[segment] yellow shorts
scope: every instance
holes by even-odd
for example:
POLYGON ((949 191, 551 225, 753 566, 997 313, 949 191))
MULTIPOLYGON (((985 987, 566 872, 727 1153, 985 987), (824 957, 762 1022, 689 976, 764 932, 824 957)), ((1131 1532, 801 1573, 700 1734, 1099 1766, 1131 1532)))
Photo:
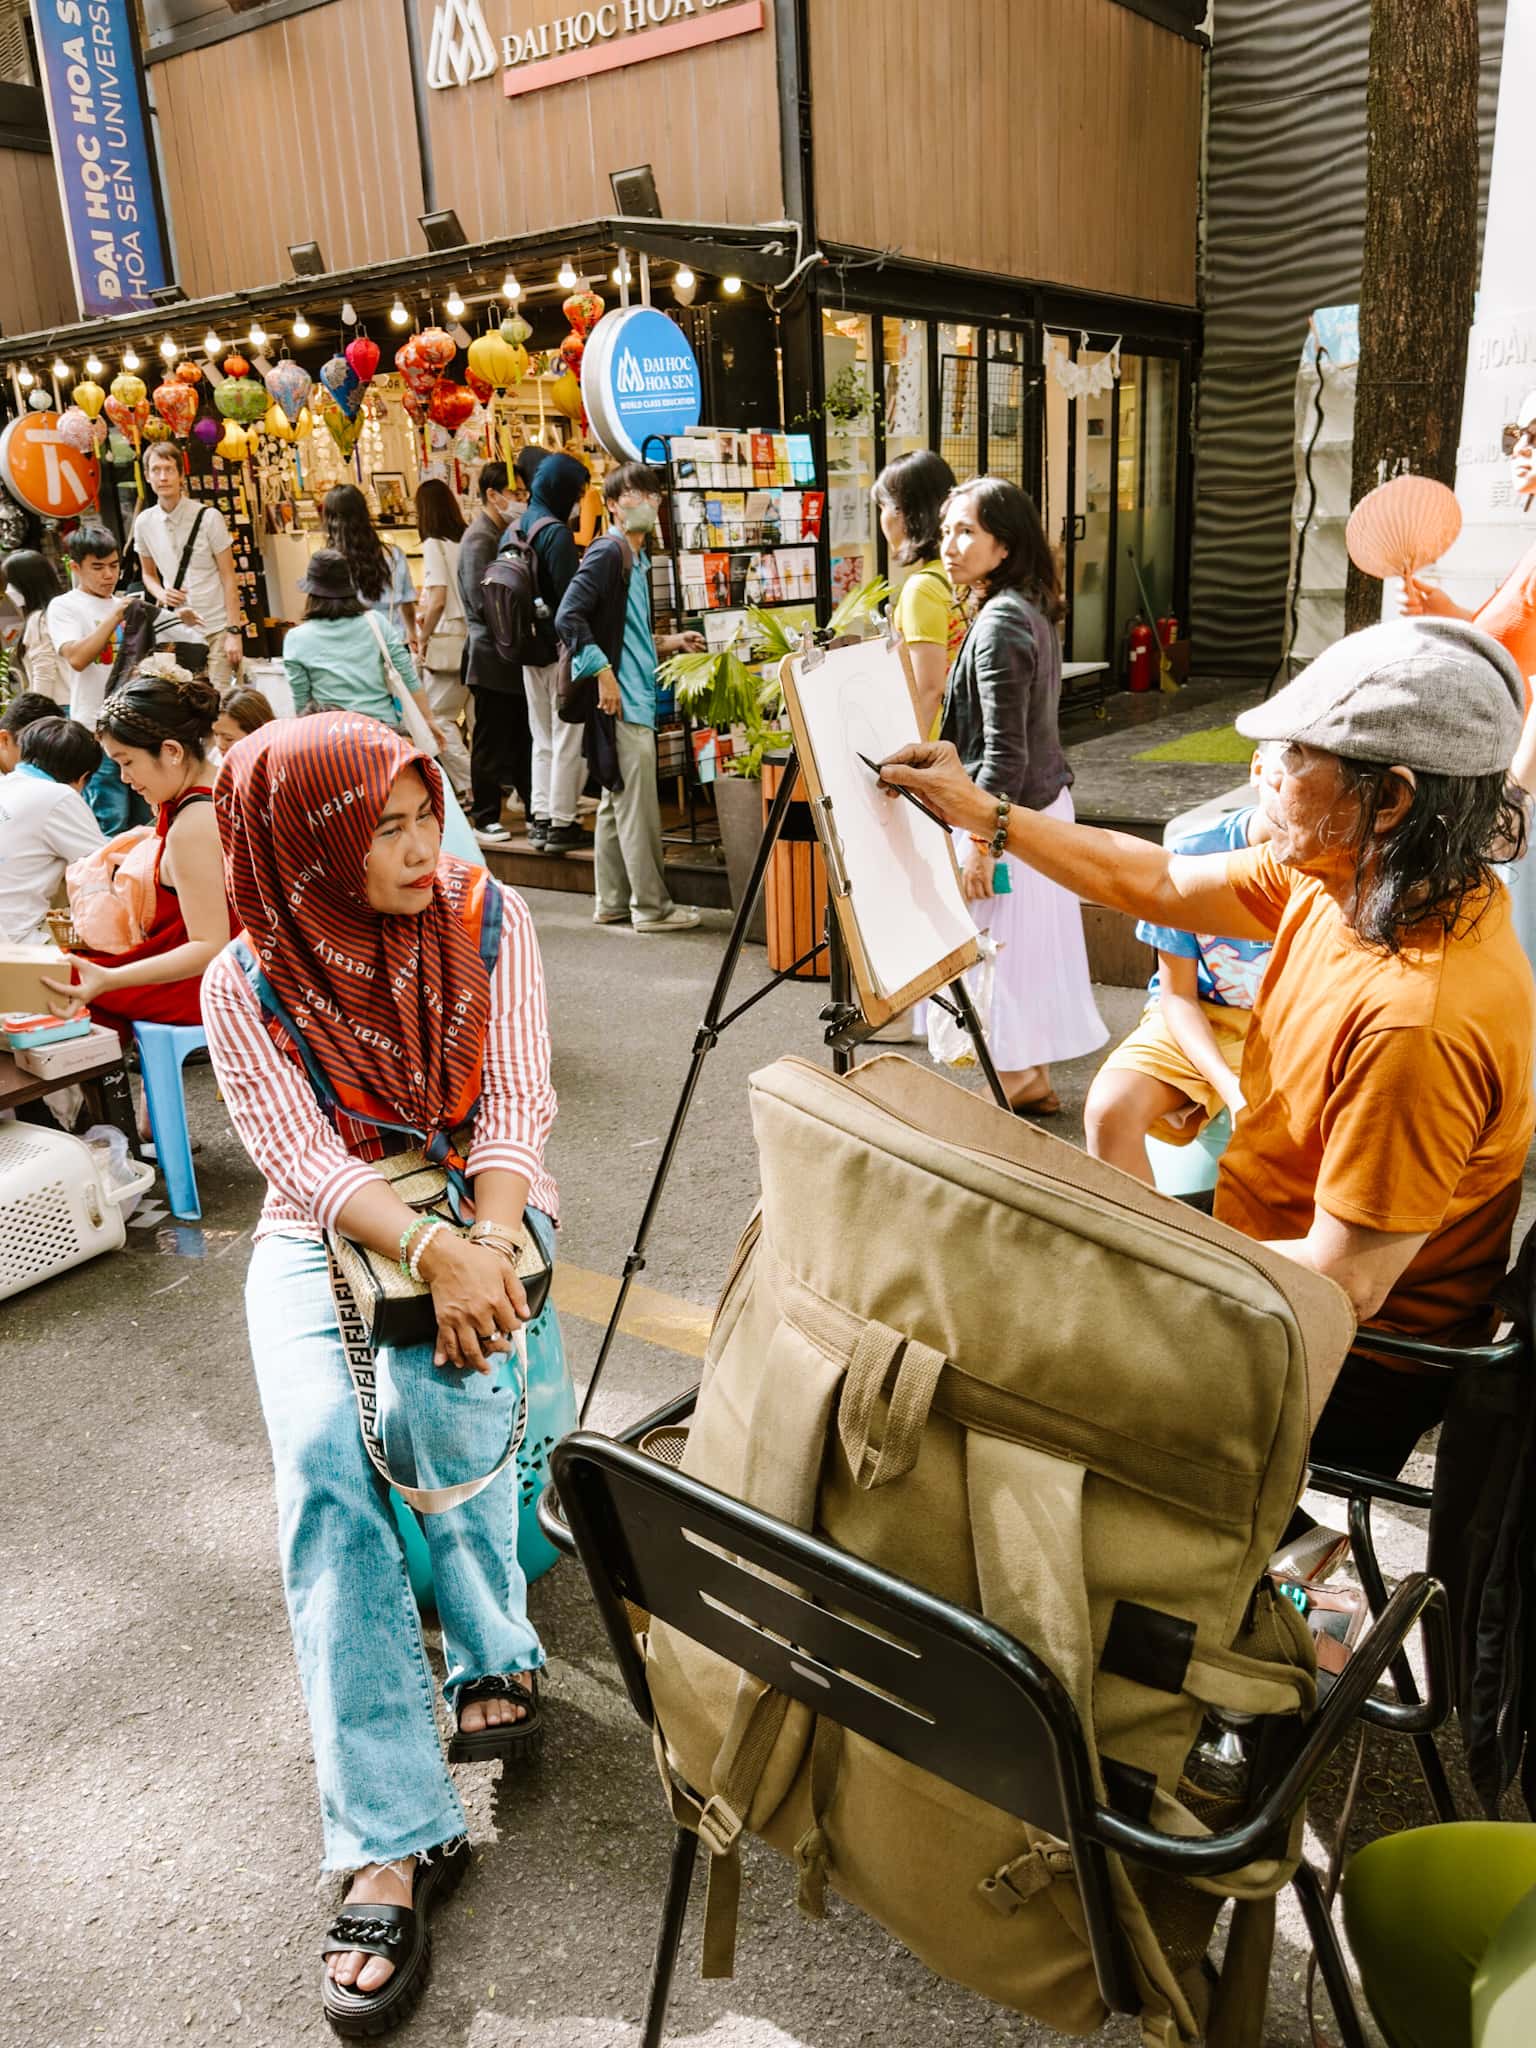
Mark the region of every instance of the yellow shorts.
MULTIPOLYGON (((1118 1068, 1144 1074, 1175 1089, 1189 1099, 1190 1107, 1152 1124, 1149 1135, 1176 1147, 1192 1142, 1206 1123, 1225 1107, 1223 1100, 1174 1039, 1158 1001, 1149 1002, 1138 1025, 1108 1056, 1101 1071, 1118 1068)), ((1249 1010, 1202 1002, 1200 1006, 1226 1063, 1234 1073, 1241 1070, 1244 1047, 1252 1015, 1249 1010)))

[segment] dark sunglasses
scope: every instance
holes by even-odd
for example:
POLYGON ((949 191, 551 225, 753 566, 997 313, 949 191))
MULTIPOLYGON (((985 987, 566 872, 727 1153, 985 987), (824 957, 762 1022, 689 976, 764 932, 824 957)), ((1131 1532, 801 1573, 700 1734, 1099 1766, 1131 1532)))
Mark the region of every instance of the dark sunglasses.
POLYGON ((1501 437, 1501 448, 1503 455, 1507 458, 1513 455, 1522 440, 1536 449, 1536 420, 1523 424, 1507 424, 1503 427, 1501 437))

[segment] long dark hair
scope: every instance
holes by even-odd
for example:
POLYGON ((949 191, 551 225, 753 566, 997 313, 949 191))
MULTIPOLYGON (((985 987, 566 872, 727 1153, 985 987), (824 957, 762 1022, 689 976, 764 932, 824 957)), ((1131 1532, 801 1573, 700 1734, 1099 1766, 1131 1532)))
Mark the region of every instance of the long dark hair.
POLYGON ((149 667, 140 668, 105 701, 96 724, 97 735, 114 738, 120 744, 159 753, 167 741, 176 740, 191 755, 205 758, 221 706, 220 691, 203 675, 193 675, 161 656, 149 667))
POLYGON ((1016 590, 1056 623, 1066 615, 1058 571, 1034 500, 1018 486, 1004 478, 981 474, 959 483, 944 504, 945 513, 956 499, 969 498, 981 527, 1007 550, 1001 563, 986 577, 984 603, 1005 590, 1016 590))
POLYGON ((427 478, 420 484, 415 501, 415 523, 421 540, 433 539, 455 542, 461 541, 466 530, 466 523, 456 497, 447 482, 440 478, 427 478))
POLYGON ((1414 798, 1401 822, 1380 837, 1373 829, 1383 805, 1393 794, 1394 769, 1385 765, 1337 756, 1342 792, 1359 802, 1350 926, 1363 945, 1395 955, 1415 929, 1431 923, 1458 935, 1474 929, 1490 903, 1494 864, 1520 860, 1527 845, 1527 813, 1522 795, 1501 772, 1479 777, 1455 777, 1414 769, 1414 798))
POLYGON ((328 544, 346 558, 357 592, 370 604, 382 598, 391 585, 393 573, 391 560, 379 538, 364 494, 354 485, 344 484, 334 487, 325 498, 322 509, 328 544))
POLYGON ((916 450, 898 457, 882 469, 872 489, 877 506, 900 514, 906 535, 895 551, 897 562, 906 567, 934 560, 939 554, 941 514, 945 500, 957 488, 953 470, 941 455, 929 450, 916 450))
POLYGON ((17 550, 6 556, 0 570, 5 582, 14 587, 22 596, 25 618, 44 609, 51 600, 61 594, 61 586, 52 565, 43 554, 35 550, 17 550))

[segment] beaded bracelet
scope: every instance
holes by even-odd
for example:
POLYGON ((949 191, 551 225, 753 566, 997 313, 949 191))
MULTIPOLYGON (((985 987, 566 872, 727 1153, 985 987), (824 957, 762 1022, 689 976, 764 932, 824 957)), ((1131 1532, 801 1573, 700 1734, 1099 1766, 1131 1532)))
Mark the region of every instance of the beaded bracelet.
POLYGON ((416 1244, 410 1258, 409 1267, 409 1278, 417 1284, 421 1284, 420 1262, 426 1250, 438 1233, 449 1228, 445 1220, 438 1218, 429 1218, 429 1226, 416 1244))
POLYGON ((411 1247, 416 1236, 435 1220, 429 1213, 415 1218, 400 1234, 398 1258, 398 1269, 403 1279, 412 1277, 411 1247))

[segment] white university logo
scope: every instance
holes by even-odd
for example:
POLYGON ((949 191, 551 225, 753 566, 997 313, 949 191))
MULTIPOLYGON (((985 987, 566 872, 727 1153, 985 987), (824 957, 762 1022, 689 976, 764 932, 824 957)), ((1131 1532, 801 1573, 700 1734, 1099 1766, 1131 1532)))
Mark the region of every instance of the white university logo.
POLYGON ((647 388, 644 376, 636 359, 630 350, 626 349, 621 352, 615 375, 615 386, 618 392, 627 395, 642 394, 647 388))
POLYGON ((482 14, 480 0, 440 0, 434 15, 426 72, 428 86, 438 90, 463 85, 490 76, 496 68, 496 51, 482 14))

